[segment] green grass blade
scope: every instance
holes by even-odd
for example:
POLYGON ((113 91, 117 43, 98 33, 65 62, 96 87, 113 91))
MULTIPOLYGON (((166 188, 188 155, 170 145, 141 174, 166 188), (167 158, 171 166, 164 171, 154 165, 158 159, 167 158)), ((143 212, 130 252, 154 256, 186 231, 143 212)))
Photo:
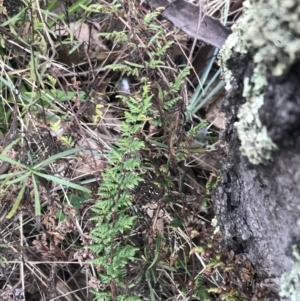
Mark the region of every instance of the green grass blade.
POLYGON ((8 214, 7 214, 6 218, 9 219, 13 217, 13 216, 16 212, 19 207, 19 206, 24 194, 26 186, 26 184, 27 183, 23 182, 23 185, 14 203, 12 208, 8 214))
POLYGON ((177 272, 177 269, 173 267, 167 265, 159 262, 158 264, 157 262, 157 266, 164 270, 167 270, 171 272, 177 272))
POLYGON ((199 110, 216 94, 225 86, 225 82, 224 81, 220 81, 216 87, 200 102, 197 106, 195 106, 192 112, 192 114, 196 113, 199 110))
POLYGON ((162 235, 158 235, 156 243, 155 253, 154 258, 152 262, 148 268, 149 271, 153 266, 154 266, 157 261, 159 255, 159 251, 162 241, 164 241, 164 239, 162 235))
POLYGON ((46 11, 47 11, 51 12, 53 8, 54 8, 58 1, 59 0, 52 0, 54 1, 50 1, 46 7, 46 11))
POLYGON ((10 178, 17 176, 24 173, 23 169, 22 171, 20 171, 12 173, 0 175, 0 180, 5 180, 3 179, 8 180, 10 178))
MULTIPOLYGON (((195 108, 200 106, 198 104, 201 99, 205 93, 204 92, 203 87, 211 70, 213 64, 216 58, 216 56, 219 50, 216 48, 211 51, 212 57, 207 63, 204 71, 202 75, 199 83, 197 88, 190 101, 190 103, 187 108, 187 110, 186 117, 189 121, 192 115, 192 111, 193 113, 197 112, 195 108)), ((200 102, 203 103, 203 102, 204 101, 200 102)))
POLYGON ((79 0, 77 1, 68 8, 68 14, 71 14, 76 12, 83 6, 87 6, 89 4, 90 0, 79 0))
POLYGON ((32 175, 32 179, 34 191, 35 205, 35 216, 38 217, 41 215, 41 206, 39 194, 38 187, 37 179, 36 179, 35 175, 32 175))
POLYGON ((209 90, 212 85, 219 76, 220 76, 221 70, 219 69, 214 75, 208 83, 205 88, 203 92, 203 95, 206 95, 208 90, 209 90))
POLYGON ((42 177, 50 181, 52 181, 60 185, 76 189, 77 190, 88 193, 92 192, 87 188, 74 183, 68 181, 51 175, 44 174, 34 171, 33 171, 35 175, 42 177))
POLYGON ((148 139, 146 140, 153 144, 162 148, 167 149, 168 149, 168 146, 166 144, 162 143, 159 142, 154 140, 155 139, 148 139))
POLYGON ((29 168, 28 166, 24 165, 19 162, 14 160, 14 159, 4 156, 6 155, 0 154, 0 160, 10 163, 10 164, 15 165, 23 169, 24 169, 28 170, 29 168))
MULTIPOLYGON (((15 24, 18 20, 22 19, 23 16, 24 18, 24 13, 26 9, 26 7, 22 9, 19 13, 14 15, 13 17, 9 17, 7 21, 3 22, 1 25, 1 27, 5 27, 10 24, 15 24)), ((25 41, 23 41, 20 36, 18 36, 18 40, 19 38, 21 41, 29 46, 25 41)))
POLYGON ((24 174, 19 177, 16 178, 12 180, 7 182, 8 185, 14 184, 20 182, 24 180, 29 176, 30 176, 30 173, 32 172, 29 171, 25 173, 23 172, 25 171, 21 172, 24 173, 24 174))
POLYGON ((60 159, 67 156, 74 154, 84 149, 85 148, 76 148, 72 149, 59 153, 48 158, 42 162, 39 163, 33 166, 32 169, 36 171, 37 170, 41 169, 41 168, 46 166, 54 162, 55 160, 60 159))
MULTIPOLYGON (((89 4, 90 0, 78 0, 67 9, 68 15, 70 15, 77 12, 78 10, 82 8, 82 6, 85 6, 89 4)), ((65 12, 62 12, 56 16, 58 20, 62 20, 65 19, 65 12)), ((51 28, 55 23, 55 21, 52 21, 48 23, 48 27, 51 28)), ((48 6, 53 9, 56 3, 52 4, 48 6)))
POLYGON ((0 77, 0 81, 6 86, 13 91, 15 91, 15 89, 14 85, 6 80, 6 79, 1 76, 0 77))
POLYGON ((146 280, 148 284, 150 295, 150 299, 151 301, 155 301, 155 298, 152 285, 151 286, 151 281, 150 270, 147 270, 145 273, 146 280))
POLYGON ((208 63, 207 64, 204 72, 200 80, 203 85, 205 83, 210 72, 214 62, 215 62, 217 55, 219 51, 219 50, 220 49, 216 48, 211 51, 212 56, 208 63))
POLYGON ((13 141, 3 149, 2 153, 6 151, 11 149, 13 146, 19 142, 20 138, 17 138, 13 141))
POLYGON ((230 0, 226 0, 225 3, 225 5, 223 15, 223 21, 222 23, 226 26, 227 21, 229 14, 230 6, 231 2, 230 0))
POLYGON ((2 189, 6 186, 7 182, 9 179, 10 178, 5 178, 3 182, 0 183, 0 191, 2 191, 2 189))

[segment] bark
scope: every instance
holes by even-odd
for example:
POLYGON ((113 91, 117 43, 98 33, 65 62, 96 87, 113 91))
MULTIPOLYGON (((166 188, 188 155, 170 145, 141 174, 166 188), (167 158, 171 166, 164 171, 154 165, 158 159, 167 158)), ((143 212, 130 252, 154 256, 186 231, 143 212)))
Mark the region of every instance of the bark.
POLYGON ((219 185, 214 191, 213 198, 215 213, 222 233, 223 241, 228 248, 245 257, 252 262, 260 279, 270 287, 270 296, 264 300, 281 300, 278 295, 280 278, 284 272, 290 271, 293 265, 292 246, 299 245, 300 207, 300 97, 299 89, 300 83, 300 64, 295 64, 286 75, 279 78, 268 75, 268 84, 264 92, 264 103, 259 115, 261 120, 267 127, 269 135, 277 145, 278 149, 274 154, 272 161, 265 165, 253 165, 240 152, 240 142, 234 125, 240 105, 245 101, 242 96, 244 78, 251 76, 253 69, 252 58, 236 54, 229 61, 228 66, 234 77, 232 88, 224 101, 224 109, 227 114, 227 127, 223 134, 223 138, 229 146, 229 156, 223 163, 219 185))
POLYGON ((151 5, 153 8, 164 7, 162 15, 174 24, 178 28, 186 32, 189 36, 219 48, 223 46, 226 39, 231 32, 231 30, 222 25, 220 21, 210 16, 205 15, 201 6, 196 6, 192 4, 185 1, 179 0, 167 1, 169 0, 150 0, 151 5))

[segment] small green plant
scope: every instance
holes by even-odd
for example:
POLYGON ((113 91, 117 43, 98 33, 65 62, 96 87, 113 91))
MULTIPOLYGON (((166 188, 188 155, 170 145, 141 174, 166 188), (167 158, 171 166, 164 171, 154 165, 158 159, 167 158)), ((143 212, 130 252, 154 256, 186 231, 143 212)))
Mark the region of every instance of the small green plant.
MULTIPOLYGON (((133 190, 144 181, 144 175, 155 166, 149 166, 146 159, 142 160, 141 152, 146 149, 146 143, 151 143, 164 150, 156 156, 163 156, 163 152, 169 148, 172 155, 176 156, 175 145, 166 143, 166 137, 159 139, 148 139, 143 136, 144 127, 146 122, 162 127, 167 136, 173 131, 165 122, 171 122, 165 113, 173 109, 180 99, 178 95, 186 76, 189 72, 189 67, 178 73, 173 71, 176 75, 173 82, 163 83, 158 82, 155 88, 159 95, 155 95, 152 91, 153 87, 145 78, 140 78, 140 88, 131 95, 120 97, 127 109, 122 120, 121 133, 121 139, 113 145, 107 162, 111 165, 103 174, 102 181, 99 191, 99 201, 92 207, 95 214, 93 220, 97 223, 92 233, 93 245, 88 247, 97 254, 97 258, 93 262, 98 265, 101 271, 99 275, 100 281, 106 288, 102 291, 94 291, 97 300, 127 300, 140 300, 133 291, 134 283, 127 283, 127 272, 129 267, 141 260, 136 254, 139 249, 135 247, 130 238, 130 233, 134 229, 138 216, 132 209, 133 190), (156 109, 153 104, 157 99, 161 107, 160 116, 153 113, 156 109), (168 83, 168 89, 162 88, 168 83)), ((147 47, 142 44, 138 46, 144 48, 150 60, 135 63, 125 60, 123 62, 106 66, 106 69, 117 71, 123 76, 139 76, 144 70, 148 72, 159 71, 161 67, 166 67, 161 59, 173 43, 165 41, 166 30, 160 26, 152 28, 153 24, 148 21, 157 16, 157 12, 144 18, 144 22, 141 28, 154 31, 156 39, 150 39, 147 47)), ((177 270, 164 264, 158 260, 161 243, 164 239, 162 235, 154 236, 155 249, 149 252, 145 250, 145 256, 142 255, 145 270, 141 270, 136 277, 139 281, 145 278, 147 282, 151 300, 156 300, 153 285, 159 282, 156 271, 157 266, 172 272, 177 270)), ((166 175, 159 185, 166 189, 171 182, 168 175, 171 164, 160 166, 159 172, 166 175)), ((101 34, 115 43, 125 40, 119 32, 101 34)), ((128 33, 126 42, 131 45, 135 45, 134 35, 128 33)), ((162 195, 162 199, 167 197, 162 195)))
POLYGON ((128 210, 132 204, 131 203, 133 189, 143 180, 141 176, 146 171, 142 166, 138 153, 144 146, 144 142, 136 138, 143 126, 144 122, 147 118, 148 110, 151 105, 152 96, 149 89, 149 84, 145 83, 141 91, 133 97, 121 97, 129 109, 125 114, 125 118, 121 128, 122 138, 116 143, 116 147, 112 150, 109 158, 109 162, 111 166, 103 175, 103 181, 100 187, 99 192, 100 200, 93 206, 93 210, 97 215, 93 218, 97 223, 96 227, 92 232, 92 236, 94 243, 90 248, 98 254, 98 258, 93 261, 102 267, 103 273, 99 274, 102 283, 106 284, 110 288, 111 292, 95 292, 96 297, 100 300, 126 300, 140 300, 135 296, 127 296, 123 293, 115 297, 114 293, 121 288, 126 292, 126 285, 125 281, 126 271, 126 266, 130 261, 134 260, 134 255, 138 249, 130 244, 130 240, 120 241, 120 236, 128 235, 134 224, 137 216, 131 216, 128 210))
POLYGON ((35 207, 35 216, 37 217, 41 216, 41 205, 39 192, 39 188, 38 188, 41 177, 46 180, 51 181, 63 187, 67 187, 84 192, 88 193, 91 191, 87 188, 79 185, 55 176, 45 173, 44 170, 49 164, 54 163, 58 159, 71 155, 83 149, 78 148, 68 150, 50 157, 43 161, 32 166, 28 166, 21 163, 0 153, 0 160, 7 162, 15 166, 21 170, 16 172, 0 175, 0 181, 3 180, 0 186, 0 189, 6 190, 12 185, 19 185, 20 189, 17 197, 10 211, 7 215, 7 218, 11 218, 16 212, 24 195, 25 189, 29 182, 32 182, 34 191, 35 207))
POLYGON ((211 298, 207 291, 207 286, 203 284, 203 279, 202 275, 199 275, 195 280, 195 290, 194 295, 201 300, 206 301, 210 301, 211 299, 211 298))

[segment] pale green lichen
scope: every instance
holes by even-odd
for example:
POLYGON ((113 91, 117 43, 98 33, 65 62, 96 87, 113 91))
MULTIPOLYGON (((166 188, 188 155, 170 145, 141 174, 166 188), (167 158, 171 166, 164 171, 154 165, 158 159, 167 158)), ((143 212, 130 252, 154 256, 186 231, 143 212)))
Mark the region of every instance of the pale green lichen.
POLYGON ((245 12, 242 18, 239 26, 243 32, 243 38, 240 43, 253 55, 255 63, 264 65, 269 69, 274 76, 279 76, 287 72, 290 67, 294 64, 296 60, 300 58, 300 25, 299 21, 300 15, 300 8, 299 1, 293 0, 265 0, 253 1, 245 1, 245 12))
POLYGON ((241 142, 241 152, 246 155, 250 161, 255 164, 264 163, 272 158, 272 151, 276 149, 276 146, 268 136, 266 127, 263 126, 259 118, 259 110, 263 104, 264 98, 262 91, 264 87, 267 83, 266 79, 256 67, 254 73, 251 79, 247 78, 244 79, 244 88, 243 95, 248 101, 242 105, 238 113, 239 122, 235 123, 241 142))
MULTIPOLYGON (((233 51, 237 51, 235 49, 239 44, 239 40, 242 39, 241 32, 242 31, 238 30, 237 25, 233 25, 232 28, 232 33, 227 39, 223 48, 219 51, 220 66, 223 78, 225 80, 226 84, 225 89, 228 90, 231 88, 232 72, 227 68, 226 64, 227 60, 229 60, 232 55, 233 51)), ((246 50, 246 49, 240 49, 236 52, 244 53, 248 52, 246 50)))
POLYGON ((227 69, 226 64, 227 60, 231 57, 233 52, 244 54, 247 53, 252 56, 256 67, 252 76, 250 79, 245 79, 243 95, 246 99, 246 103, 242 105, 238 113, 239 121, 235 124, 241 141, 241 152, 249 158, 253 164, 265 163, 270 159, 274 150, 276 150, 276 146, 268 136, 266 127, 261 124, 258 114, 260 108, 263 104, 264 98, 264 88, 267 84, 266 75, 268 70, 274 76, 279 76, 285 74, 296 61, 300 59, 300 3, 296 0, 287 0, 283 1, 277 0, 245 0, 243 15, 232 28, 233 32, 229 37, 220 53, 220 59, 222 72, 226 85, 226 89, 230 89, 230 84, 232 77, 231 71, 227 69))
POLYGON ((286 273, 284 273, 281 277, 281 289, 280 296, 283 297, 287 297, 291 299, 291 301, 299 301, 300 299, 300 256, 297 250, 297 246, 293 246, 293 254, 295 257, 297 261, 294 263, 293 267, 290 272, 286 273))

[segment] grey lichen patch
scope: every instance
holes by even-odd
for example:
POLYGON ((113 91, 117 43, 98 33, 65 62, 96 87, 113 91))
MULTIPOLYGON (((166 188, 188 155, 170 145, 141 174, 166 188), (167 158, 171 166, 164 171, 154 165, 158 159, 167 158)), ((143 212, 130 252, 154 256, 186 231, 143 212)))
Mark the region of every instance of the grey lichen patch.
POLYGON ((232 28, 232 33, 227 39, 223 48, 220 50, 219 55, 220 66, 222 74, 223 77, 226 83, 225 90, 229 90, 231 87, 230 83, 232 79, 232 75, 231 71, 227 68, 226 64, 227 62, 231 57, 233 52, 246 53, 248 53, 247 52, 246 48, 242 47, 242 48, 239 47, 240 43, 239 41, 242 39, 241 31, 237 25, 236 23, 232 28))
POLYGON ((290 67, 294 64, 296 60, 300 59, 300 25, 299 21, 300 15, 300 5, 298 0, 287 0, 283 1, 279 0, 248 0, 244 2, 244 12, 242 17, 237 24, 237 30, 241 31, 240 35, 241 37, 234 47, 234 51, 239 52, 247 52, 253 55, 255 63, 266 66, 274 76, 279 76, 287 72, 290 67))
POLYGON ((241 142, 241 152, 246 155, 253 164, 265 163, 272 158, 272 151, 276 150, 276 146, 269 137, 267 133, 267 128, 263 126, 259 118, 259 110, 263 104, 264 98, 262 90, 267 83, 266 79, 258 68, 256 68, 250 82, 249 78, 244 78, 244 88, 243 95, 248 101, 241 106, 238 114, 239 122, 235 123, 241 142))
POLYGON ((274 76, 279 76, 287 72, 290 67, 300 58, 300 25, 299 21, 300 15, 300 8, 299 1, 295 0, 262 0, 258 1, 245 1, 246 10, 240 25, 243 31, 243 39, 242 44, 253 54, 254 62, 266 66, 274 76))
POLYGON ((297 261, 294 265, 291 271, 287 273, 284 273, 281 278, 281 289, 280 296, 283 297, 287 297, 291 299, 293 301, 299 301, 300 299, 300 256, 296 249, 296 246, 293 246, 293 254, 295 257, 297 261))
POLYGON ((233 33, 229 37, 220 53, 220 60, 222 73, 226 84, 226 89, 230 89, 230 83, 232 79, 231 71, 227 69, 226 65, 233 52, 244 54, 246 53, 251 56, 256 67, 252 76, 250 79, 245 79, 243 95, 246 99, 246 103, 241 107, 238 114, 239 120, 236 125, 241 142, 241 152, 249 158, 253 164, 266 163, 271 157, 272 153, 277 147, 268 136, 266 127, 262 125, 258 114, 264 100, 264 88, 267 84, 266 75, 268 71, 274 76, 280 76, 286 73, 294 63, 300 59, 300 2, 296 0, 287 0, 283 1, 277 0, 245 0, 243 15, 232 28, 233 33))

